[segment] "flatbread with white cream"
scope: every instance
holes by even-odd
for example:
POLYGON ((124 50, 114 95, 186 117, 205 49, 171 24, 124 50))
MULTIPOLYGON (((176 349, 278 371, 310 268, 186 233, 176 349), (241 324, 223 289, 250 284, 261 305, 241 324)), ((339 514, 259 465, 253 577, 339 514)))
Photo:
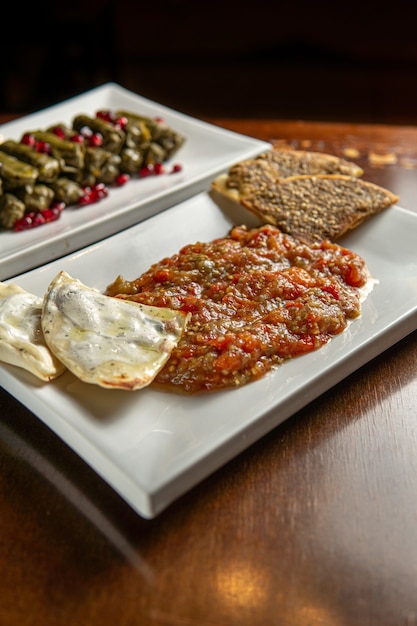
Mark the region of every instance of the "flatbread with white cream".
POLYGON ((16 284, 0 283, 0 361, 22 368, 30 372, 43 381, 48 381, 57 377, 65 370, 65 366, 56 358, 45 343, 41 326, 42 298, 27 292, 16 284))
POLYGON ((189 315, 172 309, 149 306, 104 295, 61 270, 50 284, 44 298, 42 317, 42 327, 45 340, 50 349, 65 365, 70 371, 82 381, 113 389, 136 390, 149 385, 168 360, 184 331, 189 315))

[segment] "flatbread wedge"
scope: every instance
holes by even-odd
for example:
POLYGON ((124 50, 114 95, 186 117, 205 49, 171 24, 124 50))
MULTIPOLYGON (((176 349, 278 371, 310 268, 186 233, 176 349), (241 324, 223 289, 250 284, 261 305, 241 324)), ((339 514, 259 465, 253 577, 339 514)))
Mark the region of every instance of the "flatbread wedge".
POLYGON ((41 323, 45 340, 50 349, 79 380, 106 388, 132 391, 149 385, 160 370, 164 366, 185 330, 188 314, 166 308, 145 305, 104 295, 69 275, 62 270, 51 282, 44 297, 41 323))
POLYGON ((258 217, 262 221, 273 224, 283 231, 309 243, 326 239, 333 241, 337 240, 349 231, 356 228, 365 220, 398 202, 399 197, 388 190, 375 184, 356 177, 337 175, 319 175, 317 176, 299 176, 291 177, 242 197, 240 201, 243 206, 258 217))
POLYGON ((57 377, 65 370, 65 366, 56 358, 45 343, 41 327, 42 298, 26 291, 16 284, 12 283, 0 283, 0 361, 25 369, 41 380, 47 382, 57 377))
POLYGON ((262 153, 255 158, 242 161, 232 166, 226 174, 219 175, 212 183, 212 188, 231 197, 236 200, 274 182, 281 181, 286 178, 294 176, 299 176, 329 174, 338 174, 357 177, 362 176, 363 170, 355 163, 330 154, 289 149, 279 149, 275 148, 262 153))
POLYGON ((263 160, 275 165, 281 179, 296 175, 338 174, 359 177, 363 175, 363 169, 355 163, 334 155, 314 151, 296 150, 288 148, 276 148, 259 154, 256 160, 263 160))

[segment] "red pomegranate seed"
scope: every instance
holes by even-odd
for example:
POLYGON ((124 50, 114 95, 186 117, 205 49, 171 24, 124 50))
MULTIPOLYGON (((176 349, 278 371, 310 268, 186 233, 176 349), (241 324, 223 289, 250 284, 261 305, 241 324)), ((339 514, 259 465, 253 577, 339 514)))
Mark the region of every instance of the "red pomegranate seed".
POLYGON ((79 200, 79 204, 82 205, 86 205, 91 203, 92 201, 92 188, 86 185, 83 189, 83 195, 79 200))
POLYGON ((89 141, 89 142, 92 147, 99 147, 103 145, 103 137, 101 133, 93 133, 90 138, 89 141))
POLYGON ((16 222, 14 226, 14 230, 23 230, 33 228, 42 224, 45 222, 44 218, 37 212, 31 211, 24 215, 21 219, 16 222))
POLYGON ((96 117, 108 122, 112 122, 112 124, 115 120, 115 116, 113 112, 109 110, 101 110, 96 112, 96 117))
POLYGON ((66 137, 65 132, 63 128, 59 126, 57 126, 52 129, 52 132, 60 138, 63 139, 66 137))
POLYGON ((128 120, 126 116, 121 116, 117 118, 114 123, 117 126, 121 129, 125 129, 128 123, 128 120))
POLYGON ((14 231, 18 232, 29 229, 33 227, 33 222, 34 212, 25 215, 21 218, 16 221, 13 228, 14 231))
POLYGON ((65 202, 61 201, 55 201, 51 204, 50 209, 56 209, 60 212, 62 212, 66 207, 66 206, 65 202))
POLYGON ((35 145, 35 151, 39 153, 50 154, 51 150, 51 145, 47 142, 41 141, 37 141, 35 145))
POLYGON ((139 172, 139 176, 142 177, 147 177, 153 174, 154 173, 154 169, 152 164, 148 164, 140 169, 139 172))
POLYGON ((43 211, 42 211, 35 213, 35 214, 33 218, 33 227, 43 225, 46 221, 44 214, 43 216, 43 211))
POLYGON ((80 134, 75 134, 71 136, 71 141, 75 142, 76 143, 84 143, 84 137, 80 134))
POLYGON ((118 186, 122 186, 127 183, 130 179, 131 178, 129 174, 125 173, 120 173, 115 180, 115 184, 118 186))
POLYGON ((94 185, 92 189, 93 192, 98 200, 108 196, 108 189, 106 185, 103 183, 99 183, 95 185, 94 185))
POLYGON ((79 200, 79 204, 82 205, 87 205, 92 203, 95 201, 93 195, 91 191, 89 192, 84 193, 84 194, 79 200))
MULTIPOLYGON (((14 224, 13 230, 16 232, 31 229, 56 220, 60 217, 62 211, 60 207, 52 205, 50 208, 42 210, 38 212, 32 211, 27 213, 14 224)), ((62 203, 56 203, 58 205, 62 203)))
POLYGON ((35 137, 30 133, 26 133, 22 136, 21 143, 27 145, 34 147, 36 143, 35 137))
POLYGON ((51 206, 50 208, 42 210, 41 213, 46 223, 57 220, 60 217, 61 211, 58 207, 53 207, 51 206))
POLYGON ((108 195, 108 190, 107 186, 103 183, 99 183, 90 187, 84 187, 84 195, 80 198, 79 203, 84 206, 86 205, 95 203, 102 199, 108 195))
POLYGON ((164 173, 165 171, 164 165, 161 163, 158 162, 154 164, 154 171, 155 175, 160 175, 164 173))
POLYGON ((157 116, 156 115, 155 120, 157 123, 161 123, 161 124, 165 123, 165 121, 163 117, 157 116))
POLYGON ((171 173, 176 173, 182 171, 182 165, 178 163, 177 163, 172 166, 171 173))

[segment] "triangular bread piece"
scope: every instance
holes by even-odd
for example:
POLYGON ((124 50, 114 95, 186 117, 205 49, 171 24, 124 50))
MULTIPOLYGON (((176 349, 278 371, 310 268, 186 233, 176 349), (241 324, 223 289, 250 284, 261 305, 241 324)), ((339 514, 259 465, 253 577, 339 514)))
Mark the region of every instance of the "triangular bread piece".
POLYGON ((241 204, 260 219, 278 227, 283 231, 308 242, 319 241, 324 239, 337 240, 348 231, 357 227, 366 219, 396 203, 399 197, 382 187, 355 177, 339 175, 321 175, 317 176, 295 176, 256 191, 241 199, 241 204))
POLYGON ((143 305, 135 302, 106 296, 85 285, 62 270, 51 282, 44 297, 41 323, 45 340, 50 349, 74 375, 83 381, 112 389, 135 390, 149 385, 168 360, 184 331, 189 315, 185 313, 166 308, 143 305))
POLYGON ((262 153, 255 158, 242 161, 232 166, 226 174, 219 175, 212 183, 212 188, 236 200, 270 184, 292 176, 307 175, 338 174, 349 176, 360 177, 364 171, 356 164, 336 156, 324 153, 287 149, 273 149, 262 153))
POLYGON ((57 377, 65 370, 65 366, 55 357, 46 344, 43 335, 41 326, 42 298, 34 294, 29 293, 16 284, 0 283, 0 361, 11 364, 29 371, 42 381, 49 381, 57 377))
POLYGON ((363 175, 363 169, 355 163, 344 159, 335 155, 312 151, 296 150, 285 148, 276 148, 260 154, 257 158, 259 160, 264 160, 274 165, 277 169, 281 178, 298 175, 338 174, 359 177, 363 175))
POLYGON ((265 160, 252 159, 243 161, 233 166, 228 173, 222 174, 216 177, 213 181, 211 187, 215 190, 237 201, 243 197, 261 189, 266 188, 280 180, 276 169, 273 164, 265 160))

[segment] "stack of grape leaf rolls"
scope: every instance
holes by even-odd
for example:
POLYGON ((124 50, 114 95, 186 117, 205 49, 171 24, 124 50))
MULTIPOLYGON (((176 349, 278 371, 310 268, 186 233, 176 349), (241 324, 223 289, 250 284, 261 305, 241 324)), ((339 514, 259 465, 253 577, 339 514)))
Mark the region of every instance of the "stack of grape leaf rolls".
POLYGON ((90 190, 99 185, 101 194, 104 186, 120 185, 120 181, 140 174, 141 169, 166 162, 180 149, 186 140, 185 136, 173 129, 162 119, 148 117, 138 113, 124 110, 100 110, 89 116, 82 113, 75 115, 70 123, 55 122, 45 129, 27 129, 17 141, 11 139, 0 141, 0 229, 14 229, 16 225, 25 215, 46 212, 58 202, 66 206, 75 206, 87 196, 91 194, 90 190))

